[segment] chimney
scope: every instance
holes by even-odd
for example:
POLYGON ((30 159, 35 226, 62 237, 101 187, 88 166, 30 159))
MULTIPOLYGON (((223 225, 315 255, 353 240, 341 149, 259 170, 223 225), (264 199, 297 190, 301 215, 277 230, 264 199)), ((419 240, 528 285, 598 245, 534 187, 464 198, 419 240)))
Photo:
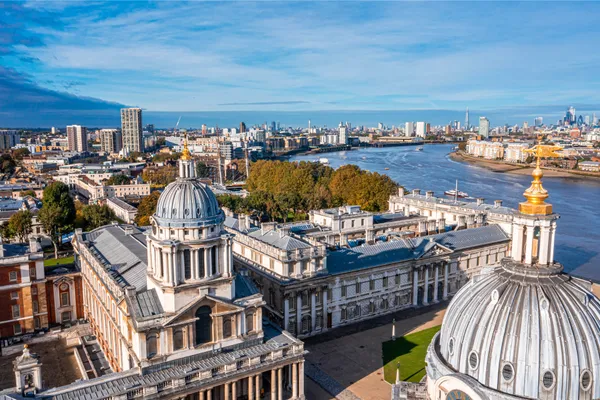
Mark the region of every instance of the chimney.
POLYGON ((426 199, 431 199, 433 196, 434 192, 432 191, 427 191, 426 194, 426 199))
POLYGON ((35 236, 30 236, 29 239, 29 249, 30 253, 35 253, 40 252, 42 251, 40 243, 38 242, 38 238, 35 236))
POLYGON ((413 195, 420 195, 421 190, 419 189, 413 189, 412 192, 413 195))
POLYGON ((280 238, 282 238, 290 234, 291 228, 286 226, 286 227, 279 228, 279 234, 280 238))
POLYGON ((484 204, 485 199, 483 198, 477 198, 476 201, 477 206, 480 206, 484 204))
POLYGON ((135 297, 136 293, 136 288, 133 286, 127 286, 125 289, 125 293, 128 298, 132 298, 135 297))
POLYGON ((400 186, 399 188, 398 186, 398 197, 404 197, 405 193, 405 191, 404 187, 400 186))
POLYGON ((501 207, 502 205, 502 200, 495 200, 494 203, 494 207, 497 208, 501 207))
POLYGON ((248 225, 248 217, 244 214, 240 214, 238 217, 239 225, 239 229, 240 231, 244 231, 248 230, 249 226, 248 225))
POLYGON ((274 230, 276 226, 276 223, 274 222, 270 222, 266 223, 262 223, 261 226, 261 234, 263 235, 270 231, 274 230))

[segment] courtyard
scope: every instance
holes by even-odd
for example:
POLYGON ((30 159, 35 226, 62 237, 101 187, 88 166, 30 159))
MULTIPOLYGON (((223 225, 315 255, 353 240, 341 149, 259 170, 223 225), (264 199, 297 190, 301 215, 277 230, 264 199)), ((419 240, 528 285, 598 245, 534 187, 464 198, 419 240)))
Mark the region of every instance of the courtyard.
POLYGON ((424 309, 406 310, 334 330, 323 335, 305 340, 305 347, 309 352, 306 357, 307 364, 312 364, 324 374, 336 382, 338 388, 343 388, 356 398, 367 400, 389 400, 391 396, 391 385, 386 381, 387 375, 384 369, 385 362, 393 364, 386 369, 393 369, 391 381, 395 380, 395 359, 400 356, 401 363, 406 363, 405 367, 401 366, 401 376, 405 378, 405 374, 414 375, 411 380, 418 378, 415 370, 421 370, 424 363, 426 345, 413 344, 405 346, 392 346, 386 360, 382 351, 384 342, 390 341, 392 333, 392 318, 396 318, 396 341, 401 344, 400 338, 405 336, 404 340, 426 341, 428 335, 432 336, 442 323, 447 303, 440 303, 424 309), (415 337, 410 334, 430 330, 415 337), (406 351, 418 348, 417 352, 406 351), (416 353, 422 353, 423 359, 416 353))

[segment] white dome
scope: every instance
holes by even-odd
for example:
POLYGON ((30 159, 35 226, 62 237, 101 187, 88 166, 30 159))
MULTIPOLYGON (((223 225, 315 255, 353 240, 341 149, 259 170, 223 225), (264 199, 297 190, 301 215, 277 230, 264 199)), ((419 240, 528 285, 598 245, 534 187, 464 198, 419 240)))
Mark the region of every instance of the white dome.
POLYGON ((511 259, 503 259, 501 269, 475 277, 455 295, 446 312, 439 338, 439 352, 443 363, 456 372, 475 378, 482 386, 517 397, 552 399, 595 399, 600 397, 600 301, 588 290, 586 282, 561 273, 563 267, 556 263, 552 268, 530 268, 516 263, 511 259))
POLYGON ((224 214, 220 208, 216 198, 212 191, 204 184, 193 179, 179 178, 178 180, 168 185, 158 200, 156 211, 153 217, 160 226, 183 227, 194 227, 216 225, 222 223, 224 219, 224 214))

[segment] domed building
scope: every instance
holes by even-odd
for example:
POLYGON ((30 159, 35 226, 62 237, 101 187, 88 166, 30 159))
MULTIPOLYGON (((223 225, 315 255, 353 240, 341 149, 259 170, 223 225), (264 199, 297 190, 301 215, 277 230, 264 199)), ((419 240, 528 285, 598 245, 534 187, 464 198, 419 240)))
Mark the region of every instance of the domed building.
POLYGON ((554 241, 558 216, 545 201, 549 194, 542 186, 542 171, 539 167, 539 157, 553 155, 554 147, 538 145, 532 150, 538 159, 531 187, 523 193, 527 200, 520 204, 518 213, 513 220, 511 254, 501 261, 501 267, 485 271, 472 279, 455 295, 448 308, 440 331, 430 344, 427 355, 427 393, 429 398, 438 400, 555 399, 600 399, 600 300, 592 294, 590 283, 564 274, 562 265, 554 261, 554 241))

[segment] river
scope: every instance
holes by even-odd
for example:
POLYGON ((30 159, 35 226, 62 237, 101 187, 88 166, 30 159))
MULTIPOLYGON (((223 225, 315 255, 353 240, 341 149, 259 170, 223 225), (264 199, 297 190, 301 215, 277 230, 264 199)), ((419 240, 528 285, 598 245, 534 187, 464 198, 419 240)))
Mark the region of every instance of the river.
MULTIPOLYGON (((313 161, 319 157, 327 158, 333 168, 348 164, 354 164, 363 169, 388 175, 398 183, 409 189, 433 190, 436 196, 442 196, 444 191, 455 187, 455 181, 459 180, 459 190, 466 192, 473 197, 484 197, 487 203, 497 199, 502 199, 504 205, 516 208, 523 199, 523 192, 530 184, 532 178, 530 176, 493 172, 484 168, 452 160, 448 157, 453 145, 425 145, 423 151, 416 151, 414 146, 402 147, 370 148, 358 150, 323 154, 318 156, 312 155, 301 155, 292 157, 290 161, 313 161)), ((544 177, 544 186, 550 194, 548 201, 561 217, 558 223, 555 253, 556 260, 564 265, 565 271, 574 275, 600 282, 600 213, 597 208, 600 203, 600 180, 544 177)))

